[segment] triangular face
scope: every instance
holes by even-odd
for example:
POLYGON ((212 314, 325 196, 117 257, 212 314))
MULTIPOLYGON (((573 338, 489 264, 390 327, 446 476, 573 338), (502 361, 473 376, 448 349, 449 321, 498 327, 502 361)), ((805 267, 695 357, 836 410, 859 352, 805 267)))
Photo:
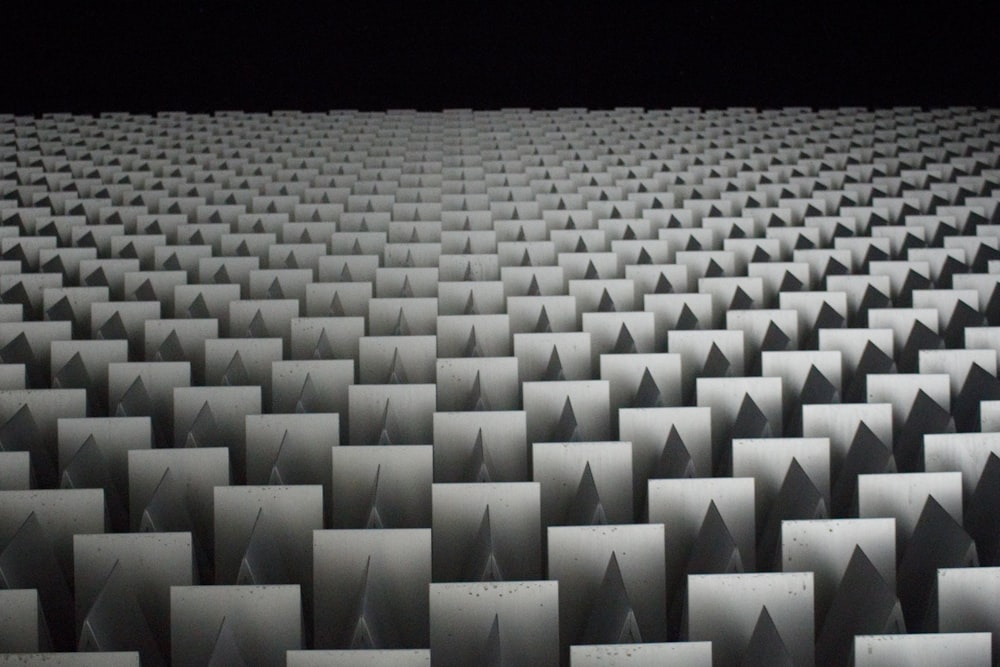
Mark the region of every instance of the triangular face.
POLYGON ((636 392, 629 406, 634 408, 645 407, 663 407, 663 398, 660 389, 652 375, 649 368, 645 368, 636 392))
POLYGON ((371 556, 367 557, 365 567, 359 592, 356 598, 354 618, 350 635, 349 646, 351 650, 375 650, 381 647, 381 643, 377 639, 376 631, 377 623, 374 618, 375 612, 373 601, 374 596, 372 591, 373 581, 371 575, 371 556))
POLYGON ((761 351, 783 351, 788 349, 792 340, 785 334, 783 330, 772 321, 769 324, 761 343, 761 351))
POLYGON ((484 667, 503 667, 504 663, 500 638, 499 619, 498 614, 495 614, 490 629, 483 646, 478 664, 484 667))
POLYGON ((600 277, 599 273, 593 261, 589 261, 585 271, 583 278, 586 279, 599 279, 600 277))
POLYGON ((564 381, 566 378, 564 374, 563 367, 557 346, 553 346, 546 368, 541 379, 544 381, 564 381))
POLYGON ((732 574, 744 572, 744 566, 739 549, 714 500, 710 502, 688 557, 686 574, 732 574))
POLYGON ((100 267, 95 270, 86 276, 84 280, 85 286, 97 287, 100 286, 108 287, 109 285, 107 277, 103 267, 100 267))
POLYGON ((810 367, 800 395, 800 401, 803 405, 808 404, 822 404, 839 402, 839 392, 834 384, 814 365, 810 367))
POLYGON ((217 432, 217 424, 212 410, 208 401, 205 401, 195 419, 192 423, 185 437, 184 447, 202 447, 210 445, 217 432))
POLYGON ((203 294, 199 292, 186 310, 188 317, 194 319, 206 319, 211 317, 211 315, 203 294))
POLYGON ((641 632, 630 601, 616 554, 613 550, 600 586, 593 600, 587 624, 580 639, 581 643, 594 644, 633 644, 642 642, 641 632))
POLYGON ((754 299, 741 288, 742 287, 737 286, 732 299, 729 305, 729 310, 743 310, 752 309, 754 306, 754 299))
POLYGON ((412 298, 414 295, 409 279, 409 276, 405 276, 398 296, 401 298, 412 298))
POLYGON ((614 301, 609 293, 607 289, 603 289, 597 310, 599 312, 616 312, 616 307, 614 301))
POLYGON ((248 372, 242 360, 241 354, 238 350, 233 356, 226 368, 221 379, 221 386, 245 386, 251 384, 248 372))
POLYGON ((825 665, 849 664, 855 636, 871 634, 906 634, 906 629, 901 607, 895 593, 859 545, 855 546, 851 557, 828 610, 817 610, 827 613, 816 616, 823 626, 816 638, 817 664, 825 665))
POLYGON ((140 416, 147 416, 151 415, 153 408, 152 401, 146 389, 141 377, 137 377, 123 394, 115 408, 113 416, 117 417, 140 416))
POLYGON ((393 351, 393 357, 385 384, 405 384, 409 381, 398 347, 393 351))
POLYGON ((550 436, 549 441, 558 442, 581 442, 583 439, 579 430, 579 425, 570 399, 567 395, 560 416, 556 423, 550 436))
POLYGON ((624 240, 636 240, 637 236, 635 231, 631 225, 626 225, 622 238, 624 240))
POLYGON ((402 336, 406 336, 410 335, 410 328, 406 317, 405 316, 403 308, 400 308, 394 328, 391 335, 402 336))
POLYGON ((339 276, 339 282, 353 282, 353 277, 349 267, 349 263, 345 262, 339 276))
POLYGON ((585 466, 574 497, 567 511, 567 522, 572 525, 606 525, 608 522, 605 511, 598 492, 589 461, 585 465, 585 466))
POLYGON ((713 259, 710 259, 705 270, 705 277, 720 277, 725 275, 724 269, 713 259))
POLYGON ((335 292, 328 309, 328 313, 332 316, 337 317, 342 317, 346 315, 346 312, 344 308, 338 292, 335 292))
POLYGON ((172 330, 160 345, 155 354, 155 361, 186 361, 187 357, 176 331, 172 330))
POLYGON ((681 330, 691 330, 699 328, 700 324, 698 317, 692 311, 687 304, 684 304, 674 328, 681 330))
POLYGON ((839 516, 856 515, 857 497, 856 499, 857 475, 868 473, 882 473, 895 471, 895 464, 890 447, 879 438, 864 421, 860 421, 841 467, 840 472, 832 486, 831 493, 831 505, 834 515, 839 516))
POLYGON ((779 633, 765 605, 762 609, 749 642, 743 654, 741 667, 794 667, 795 663, 779 633))
POLYGON ((223 617, 207 665, 211 667, 223 667, 227 666, 238 667, 244 667, 248 665, 241 652, 231 622, 227 622, 227 617, 223 617))
POLYGON ((478 432, 470 455, 466 479, 473 482, 488 483, 494 481, 494 477, 492 460, 487 449, 484 440, 481 427, 478 432))
POLYGON ((717 345, 713 342, 706 357, 701 374, 704 377, 725 377, 731 374, 731 365, 727 357, 717 345))
POLYGON ((312 352, 311 357, 318 360, 323 359, 331 359, 336 357, 325 328, 320 333, 315 346, 312 352))
POLYGON ((970 497, 966 511, 965 525, 970 534, 974 538, 981 565, 992 567, 1000 565, 1000 514, 996 510, 1000 500, 1000 457, 995 453, 990 453, 975 489, 970 497))
POLYGON ((551 324, 544 304, 540 309, 539 317, 532 331, 535 333, 551 333, 552 331, 551 324))
POLYGON ((680 478, 688 478, 695 477, 696 472, 691 454, 676 428, 672 425, 666 439, 652 477, 661 479, 680 478))
POLYGON ((772 432, 768 419, 749 394, 745 394, 732 427, 732 438, 750 438, 771 437, 772 432))
POLYGON ((633 354, 637 352, 636 343, 626 325, 622 322, 615 344, 611 351, 612 354, 633 354))
POLYGON ((482 391, 480 372, 477 370, 474 380, 467 399, 466 410, 471 411, 490 411, 490 405, 482 391))
POLYGON ((378 465, 375 472, 369 494, 369 501, 367 510, 365 513, 364 529, 380 529, 385 528, 381 515, 380 506, 380 487, 381 465, 378 465))
POLYGON ((463 568, 463 581, 489 582, 502 582, 504 578, 497 559, 490 517, 490 508, 488 504, 484 511, 477 534, 463 568))
POLYGON ((377 445, 382 446, 395 444, 400 441, 397 435, 396 422, 390 406, 390 400, 386 399, 381 418, 381 426, 377 445))
POLYGON ((469 295, 463 310, 463 314, 468 315, 472 315, 479 314, 475 301, 474 296, 474 292, 470 290, 469 295))
POLYGON ((158 301, 159 299, 150 279, 146 279, 137 287, 132 296, 134 297, 136 301, 158 301))
POLYGON ((213 282, 216 284, 229 284, 232 282, 227 269, 225 265, 222 265, 213 275, 213 282))
POLYGON ((577 242, 574 248, 574 252, 583 253, 588 252, 587 246, 582 235, 577 239, 577 242))
POLYGON ((313 407, 317 404, 318 396, 315 385, 311 378, 311 374, 307 373, 304 381, 296 401, 294 412, 298 414, 305 414, 313 411, 313 407))
POLYGON ((526 266, 532 266, 532 261, 528 249, 524 248, 521 259, 519 265, 523 267, 526 266))
POLYGON ((252 338, 266 338, 270 337, 262 311, 258 309, 249 324, 245 333, 245 337, 252 338))
POLYGON ((469 336, 463 350, 462 357, 482 357, 486 356, 478 344, 475 326, 471 327, 469 336))
POLYGON ((667 278, 665 274, 660 273, 653 291, 656 294, 668 294, 674 292, 673 286, 667 278))
POLYGON ((53 377, 52 382, 53 389, 64 388, 89 388, 92 383, 91 379, 81 355, 77 351, 53 377))
POLYGON ((527 296, 540 296, 541 294, 539 284, 535 275, 532 275, 531 281, 529 283, 526 293, 527 296))

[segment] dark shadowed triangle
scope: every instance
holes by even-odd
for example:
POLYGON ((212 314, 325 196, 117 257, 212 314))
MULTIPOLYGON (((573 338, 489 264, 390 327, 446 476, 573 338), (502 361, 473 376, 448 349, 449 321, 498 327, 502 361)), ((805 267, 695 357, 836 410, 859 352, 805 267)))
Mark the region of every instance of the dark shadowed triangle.
POLYGON ((160 345, 155 354, 155 361, 163 362, 168 361, 186 361, 186 355, 177 334, 176 330, 172 330, 160 345))
POLYGON ((515 238, 515 242, 524 242, 527 240, 523 226, 519 226, 517 234, 515 238))
POLYGON ((150 279, 146 279, 139 285, 133 293, 133 295, 137 301, 158 301, 157 293, 150 279))
POLYGON ((565 381, 565 377, 562 362, 557 348, 554 344, 547 364, 541 379, 544 381, 565 381))
POLYGON ((52 383, 52 388, 56 389, 61 388, 81 388, 85 389, 90 388, 92 381, 85 364, 80 353, 76 351, 62 368, 53 376, 52 383))
POLYGON ((645 247, 640 248, 636 263, 639 265, 649 265, 653 263, 653 259, 647 251, 645 247))
POLYGON ((754 250, 750 260, 752 262, 767 262, 771 261, 771 256, 763 247, 757 246, 754 250))
POLYGON ((666 294, 673 293, 673 286, 664 273, 660 273, 653 291, 656 294, 666 294))
POLYGON ((153 407, 151 398, 146 389, 141 377, 137 376, 127 389, 122 395, 115 409, 113 416, 117 417, 142 416, 148 416, 152 414, 153 407))
POLYGON ((649 367, 645 368, 636 392, 628 406, 636 408, 645 407, 663 407, 663 399, 661 391, 651 373, 649 367))
POLYGON ((402 266, 408 268, 412 268, 416 266, 415 260, 412 253, 412 250, 408 249, 402 265, 402 266))
POLYGON ((801 404, 817 404, 834 403, 839 402, 839 393, 835 385, 827 379, 825 375, 817 369, 815 365, 812 365, 806 377, 800 396, 800 400, 801 404))
POLYGON ((699 328, 700 323, 697 316, 693 312, 686 303, 682 307, 682 309, 674 328, 680 330, 691 330, 699 328))
POLYGON ((944 349, 944 341, 939 334, 917 319, 914 324, 899 356, 899 366, 905 371, 914 372, 918 371, 919 350, 933 350, 944 349))
POLYGON ((850 665, 855 635, 892 634, 905 634, 906 630, 901 607, 895 593, 859 545, 855 546, 849 562, 828 610, 817 610, 817 621, 821 628, 816 640, 816 656, 818 665, 850 665))
POLYGON ((311 412, 313 407, 316 403, 318 395, 315 385, 311 378, 311 374, 307 373, 304 381, 296 401, 294 412, 298 414, 302 414, 311 412))
POLYGON ((582 238, 582 234, 577 240, 574 250, 574 252, 581 253, 589 252, 585 242, 583 236, 582 238))
POLYGON ((215 284, 228 284, 232 282, 227 269, 224 263, 213 275, 213 280, 215 284))
POLYGON ((965 526, 975 541, 981 565, 991 567, 1000 566, 1000 512, 996 511, 1000 503, 1000 456, 991 452, 969 501, 966 511, 965 526))
POLYGON ((710 259, 706 268, 705 273, 705 277, 721 277, 725 273, 723 269, 714 259, 710 259))
POLYGON ((964 432, 981 431, 981 424, 979 418, 980 402, 1000 400, 1000 380, 977 363, 972 363, 963 385, 957 397, 953 399, 952 409, 955 419, 957 430, 964 432))
POLYGON ((761 611, 747 647, 744 651, 740 667, 794 667, 795 663, 779 633, 765 605, 761 611))
POLYGON ((248 663, 243 656, 239 648, 238 641, 235 635, 232 622, 228 620, 228 617, 224 616, 220 624, 207 665, 209 667, 247 667, 248 663))
POLYGON ((477 435, 470 456, 468 465, 466 479, 472 482, 477 482, 488 483, 494 481, 494 477, 492 460, 487 449, 484 441, 482 429, 477 430, 477 435))
POLYGON ((824 301, 820 308, 815 322, 813 326, 814 330, 822 329, 841 328, 846 324, 844 317, 833 308, 828 302, 824 301))
MULTIPOLYGON (((284 268, 291 269, 296 269, 300 267, 294 251, 290 251, 285 259, 284 268)), ((304 232, 300 242, 304 243, 309 243, 308 232, 304 232)))
POLYGON ((501 643, 500 638, 499 619, 498 614, 495 614, 488 634, 480 652, 478 664, 484 667, 503 667, 504 663, 501 643))
POLYGON ((594 597, 587 623, 580 641, 587 644, 628 644, 641 643, 642 639, 638 624, 624 582, 616 554, 612 551, 601 585, 594 597))
POLYGON ((831 502, 833 515, 839 517, 856 516, 856 502, 857 478, 859 474, 876 474, 895 471, 895 463, 890 447, 879 438, 863 420, 858 425, 840 469, 832 486, 831 493, 831 502))
POLYGON ((567 220, 564 229, 569 230, 573 230, 577 229, 576 223, 571 215, 567 216, 567 220))
POLYGON ((767 223, 767 227, 785 227, 785 222, 777 214, 772 213, 769 218, 767 223))
POLYGON ((334 351, 327 335, 326 329, 322 329, 320 333, 311 355, 312 358, 317 360, 326 359, 331 359, 335 357, 334 351))
POLYGON ((473 254, 473 250, 470 237, 467 237, 464 245, 462 249, 461 254, 468 255, 473 254))
POLYGON ((360 590, 357 595, 354 610, 354 615, 348 648, 352 650, 374 650, 383 647, 377 636, 378 624, 374 617, 375 613, 374 597, 372 589, 374 585, 374 581, 371 571, 371 554, 366 559, 360 590))
POLYGON ((739 549, 714 500, 711 500, 691 549, 687 564, 686 574, 731 574, 744 572, 744 566, 739 549))
POLYGON ((588 260, 588 264, 585 271, 583 278, 586 279, 599 279, 600 277, 599 273, 597 269, 592 260, 588 260))
POLYGON ((356 255, 363 255, 364 251, 361 246, 359 239, 355 238, 353 245, 352 244, 351 254, 356 255))
POLYGON ((626 325, 622 323, 615 343, 611 351, 612 354, 633 354, 637 352, 636 344, 634 339, 626 325))
POLYGON ((211 317, 211 315, 203 294, 199 292, 186 310, 188 317, 194 319, 206 319, 211 317))
POLYGON ((471 327, 469 336, 463 350, 462 357, 482 357, 486 356, 483 352, 478 343, 475 326, 471 327))
POLYGON ((216 433, 217 427, 213 412, 208 401, 205 401, 194 420, 189 428, 185 438, 184 447, 200 447, 208 445, 216 433))
POLYGON ((955 306, 944 333, 944 338, 947 346, 951 348, 963 348, 965 328, 986 326, 985 316, 963 300, 959 300, 955 306))
POLYGON ((902 555, 897 570, 897 589, 907 628, 910 633, 932 632, 937 621, 932 612, 935 606, 937 574, 939 568, 964 568, 979 566, 975 543, 959 522, 939 503, 933 495, 928 495, 919 518, 902 555))
POLYGON ((335 292, 333 297, 329 305, 328 311, 331 316, 342 317, 346 315, 343 305, 338 292, 335 292))
POLYGON ((732 438, 749 438, 772 437, 772 431, 768 419, 749 394, 745 394, 732 427, 732 438))
POLYGON ((778 290, 780 292, 794 292, 801 291, 804 287, 804 283, 789 271, 786 271, 778 290))
POLYGON ((414 295, 409 279, 409 276, 404 276, 404 278, 398 297, 403 298, 412 298, 414 295))
POLYGON ((163 264, 163 268, 167 270, 181 270, 182 267, 177 256, 176 252, 170 254, 163 264))
POLYGON ((659 479, 682 478, 695 478, 696 472, 693 460, 689 451, 675 426, 672 424, 659 457, 656 468, 652 476, 659 479))
POLYGON ((405 384, 409 381, 398 347, 393 352, 393 356, 386 380, 384 384, 405 384))
POLYGON ((583 439, 579 430, 579 425, 570 399, 567 395, 559 417, 549 437, 549 441, 556 442, 581 442, 583 439))
POLYGON ((23 281, 19 281, 14 286, 4 292, 0 298, 1 302, 7 304, 21 304, 26 315, 33 312, 33 307, 29 296, 27 292, 23 281))
POLYGON ((738 225, 735 224, 731 226, 730 232, 728 238, 733 239, 738 239, 747 238, 746 232, 738 225))
POLYGON ((761 343, 761 351, 783 351, 788 349, 791 339, 784 333, 785 332, 772 321, 769 324, 761 343))
POLYGON ((731 364, 726 356, 717 345, 713 342, 706 357, 701 374, 704 377, 725 377, 729 375, 731 370, 731 364))
POLYGON ((493 534, 491 525, 490 508, 487 503, 475 539, 469 552, 469 556, 463 567, 463 581, 490 582, 500 582, 504 580, 502 571, 497 560, 493 534))
POLYGON ((567 522, 572 525, 604 525, 608 523, 605 511, 598 492, 589 460, 585 465, 582 475, 574 496, 567 511, 567 522))
POLYGON ((729 310, 743 310, 752 309, 754 306, 754 301, 752 297, 744 291, 741 287, 737 286, 732 299, 729 305, 729 310))
POLYGON ((380 489, 381 463, 376 468, 375 474, 369 492, 369 500, 365 518, 364 529, 381 529, 385 527, 384 523, 381 516, 380 505, 381 494, 380 489))
POLYGON ((280 551, 280 544, 273 540, 267 539, 267 534, 264 529, 265 521, 263 508, 259 508, 247 546, 244 552, 236 579, 236 585, 263 585, 285 580, 287 576, 280 551))
POLYGON ((392 445, 399 441, 395 420, 390 405, 390 400, 386 399, 381 419, 381 425, 377 445, 381 446, 392 445))
POLYGON ((532 266, 532 261, 528 249, 524 248, 521 259, 519 265, 523 267, 528 266, 532 266))
POLYGON ((606 288, 602 290, 602 294, 597 309, 598 312, 616 312, 616 306, 611 296, 606 288))
POLYGON ((622 238, 624 240, 636 240, 637 236, 634 229, 631 225, 626 225, 622 238))
POLYGON ((104 267, 99 267, 94 271, 87 275, 84 281, 85 285, 94 287, 101 286, 109 286, 108 280, 103 268, 104 267))
POLYGON ((539 316, 532 331, 536 333, 551 333, 552 331, 551 324, 545 306, 541 306, 539 316))
POLYGON ((474 296, 474 292, 470 289, 469 295, 467 299, 463 310, 463 314, 468 315, 474 315, 479 314, 475 301, 474 296))
POLYGON ((342 282, 353 282, 353 277, 349 267, 348 263, 345 262, 342 269, 340 273, 339 280, 342 282))
POLYGON ((410 335, 410 328, 406 319, 403 308, 400 307, 397 318, 392 334, 398 336, 405 336, 410 335))
POLYGON ((490 411, 490 405, 485 396, 482 389, 480 372, 477 370, 474 380, 467 399, 466 410, 471 411, 490 411))
POLYGON ((782 522, 790 520, 811 520, 828 518, 828 509, 822 494, 797 460, 793 458, 787 470, 781 486, 772 504, 765 523, 757 542, 758 569, 765 572, 780 567, 780 543, 782 522))
POLYGON ((899 470, 903 472, 923 472, 923 443, 924 435, 930 433, 954 433, 956 429, 952 415, 922 389, 918 391, 904 423, 896 435, 893 453, 899 470))
POLYGON ((526 295, 529 296, 540 296, 541 294, 540 288, 536 276, 532 274, 531 282, 530 280, 526 295))
POLYGON ((247 328, 245 337, 254 338, 266 338, 270 337, 268 329, 266 325, 262 311, 258 309, 252 319, 247 328))

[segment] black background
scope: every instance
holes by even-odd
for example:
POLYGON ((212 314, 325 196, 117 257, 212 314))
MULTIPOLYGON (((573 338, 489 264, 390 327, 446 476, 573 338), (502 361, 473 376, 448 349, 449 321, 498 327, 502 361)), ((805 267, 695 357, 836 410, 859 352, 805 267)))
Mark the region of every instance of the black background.
POLYGON ((74 10, 44 2, 5 1, 0 8, 0 111, 16 113, 241 109, 415 109, 586 106, 783 106, 1000 105, 1000 25, 989 3, 807 3, 780 5, 746 2, 558 2, 506 3, 470 0, 460 4, 348 2, 309 3, 187 2, 78 3, 74 10))

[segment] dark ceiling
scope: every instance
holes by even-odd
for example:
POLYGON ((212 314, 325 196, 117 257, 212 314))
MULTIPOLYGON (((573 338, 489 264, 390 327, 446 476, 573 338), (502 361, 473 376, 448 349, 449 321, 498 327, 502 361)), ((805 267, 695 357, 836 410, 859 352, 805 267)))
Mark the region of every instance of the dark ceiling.
POLYGON ((305 110, 529 106, 766 106, 1000 105, 1000 27, 984 2, 927 7, 922 3, 799 3, 796 8, 765 3, 691 2, 562 2, 506 3, 472 0, 456 7, 420 2, 305 3, 187 2, 78 3, 74 13, 36 1, 7 0, 0 8, 0 111, 15 112, 124 110, 128 111, 297 108, 305 110))

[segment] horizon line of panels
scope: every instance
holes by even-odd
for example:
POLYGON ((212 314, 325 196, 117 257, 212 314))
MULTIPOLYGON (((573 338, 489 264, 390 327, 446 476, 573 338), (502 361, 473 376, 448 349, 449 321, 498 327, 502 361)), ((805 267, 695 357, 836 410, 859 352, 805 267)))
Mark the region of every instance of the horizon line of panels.
MULTIPOLYGON (((5 576, 34 582, 12 619, 44 618, 59 648, 137 648, 147 664, 245 660, 253 654, 283 665, 286 649, 356 647, 431 649, 440 664, 586 664, 600 655, 671 656, 689 663, 847 664, 866 634, 889 632, 899 640, 878 642, 888 653, 967 651, 972 665, 995 654, 997 617, 988 611, 996 566, 997 387, 998 177, 994 112, 973 110, 814 113, 803 109, 780 112, 551 114, 501 113, 485 128, 475 114, 443 114, 441 133, 406 113, 360 119, 307 115, 129 118, 0 119, 10 141, 0 151, 2 275, 3 415, 3 477, 52 489, 13 496, 5 576), (961 597, 942 598, 941 567, 972 572, 961 597), (144 559, 169 542, 169 580, 150 581, 144 559), (740 588, 793 592, 751 594, 746 609, 721 611, 740 588), (49 505, 80 505, 80 523, 45 516, 49 505), (290 622, 258 636, 272 607, 290 622), (472 612, 464 606, 488 580, 499 581, 472 612), (161 531, 162 542, 121 531, 161 531), (801 547, 820 532, 834 543, 801 547)), ((405 654, 354 652, 358 660, 401 660, 405 654)), ((292 660, 342 660, 308 650, 292 660)))

